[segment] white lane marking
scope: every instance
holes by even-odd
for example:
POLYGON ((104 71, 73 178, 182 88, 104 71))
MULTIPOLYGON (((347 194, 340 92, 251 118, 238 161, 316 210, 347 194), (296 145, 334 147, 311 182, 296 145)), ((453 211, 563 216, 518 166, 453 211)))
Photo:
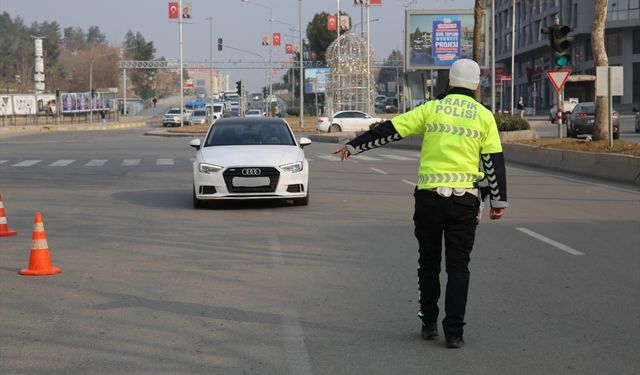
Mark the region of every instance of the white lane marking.
POLYGON ((362 155, 355 155, 350 157, 352 158, 365 161, 377 161, 381 160, 381 159, 373 157, 362 155))
POLYGON ((0 164, 2 164, 8 162, 8 160, 0 160, 0 164))
POLYGON ((32 166, 41 162, 43 160, 27 160, 11 165, 13 167, 27 167, 32 166))
POLYGON ((91 160, 85 164, 85 166, 90 167, 95 167, 104 166, 108 161, 108 159, 93 159, 95 160, 91 160))
POLYGON ((50 164, 49 165, 49 166, 54 167, 60 167, 67 166, 76 161, 74 160, 69 160, 61 159, 63 160, 59 160, 50 164))
POLYGON ((189 159, 190 163, 194 163, 196 159, 195 158, 191 158, 189 159))
POLYGON ((381 156, 391 159, 396 160, 407 161, 411 160, 415 160, 415 158, 412 158, 403 156, 388 154, 382 154, 381 156))
POLYGON ((280 242, 278 236, 274 234, 270 234, 267 240, 268 242, 269 250, 270 254, 271 262, 273 266, 284 266, 285 264, 284 258, 282 252, 282 247, 280 242))
POLYGON ((401 181, 414 187, 416 186, 416 183, 408 181, 409 180, 401 180, 401 181))
POLYGON ((385 175, 388 173, 386 172, 381 170, 373 167, 370 168, 370 169, 381 174, 385 175))
POLYGON ((548 244, 568 253, 572 255, 583 255, 585 254, 568 246, 551 239, 526 228, 518 227, 516 229, 528 235, 548 244))
POLYGON ((326 160, 333 161, 340 161, 340 158, 335 156, 320 154, 316 157, 326 160))
POLYGON ((298 312, 295 310, 287 310, 281 317, 281 322, 283 330, 283 337, 288 365, 289 369, 288 373, 299 375, 311 375, 313 374, 310 363, 309 355, 304 342, 304 334, 299 321, 298 312))
POLYGON ((161 158, 157 159, 156 165, 174 165, 174 159, 170 158, 161 158))
POLYGON ((536 167, 532 167, 532 169, 528 169, 515 167, 511 166, 507 166, 507 169, 512 169, 526 172, 541 173, 547 176, 565 180, 581 184, 586 184, 603 188, 607 188, 623 192, 632 193, 638 194, 640 192, 636 190, 630 190, 610 185, 599 183, 597 183, 585 180, 563 176, 552 173, 545 171, 543 172, 535 170, 536 167))
POLYGON ((121 165, 124 166, 136 166, 140 164, 141 160, 142 159, 124 159, 121 165))

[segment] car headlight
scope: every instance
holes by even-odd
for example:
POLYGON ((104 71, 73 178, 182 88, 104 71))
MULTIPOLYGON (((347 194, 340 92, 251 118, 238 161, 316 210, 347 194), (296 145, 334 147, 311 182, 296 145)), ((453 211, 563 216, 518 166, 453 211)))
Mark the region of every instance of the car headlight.
POLYGON ((284 170, 293 173, 297 173, 302 171, 303 169, 303 163, 300 161, 292 163, 291 163, 280 166, 280 168, 284 170))
POLYGON ((216 173, 223 169, 223 167, 211 164, 203 163, 199 163, 199 171, 202 173, 208 174, 212 173, 216 173))

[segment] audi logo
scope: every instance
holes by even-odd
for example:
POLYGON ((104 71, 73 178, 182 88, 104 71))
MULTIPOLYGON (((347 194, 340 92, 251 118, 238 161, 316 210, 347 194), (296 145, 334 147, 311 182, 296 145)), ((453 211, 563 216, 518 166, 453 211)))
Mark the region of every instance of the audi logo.
POLYGON ((257 176, 261 175, 261 169, 257 168, 243 168, 241 172, 243 176, 257 176))

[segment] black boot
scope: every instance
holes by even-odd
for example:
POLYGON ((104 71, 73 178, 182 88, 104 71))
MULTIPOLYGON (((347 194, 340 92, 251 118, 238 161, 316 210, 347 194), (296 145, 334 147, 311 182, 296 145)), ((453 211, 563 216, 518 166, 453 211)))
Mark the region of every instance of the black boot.
POLYGON ((438 335, 437 323, 433 322, 434 323, 423 323, 421 331, 422 338, 426 340, 432 340, 436 338, 439 334, 438 335))
POLYGON ((445 338, 445 344, 446 348, 458 349, 462 347, 464 345, 464 341, 462 336, 451 336, 445 338))

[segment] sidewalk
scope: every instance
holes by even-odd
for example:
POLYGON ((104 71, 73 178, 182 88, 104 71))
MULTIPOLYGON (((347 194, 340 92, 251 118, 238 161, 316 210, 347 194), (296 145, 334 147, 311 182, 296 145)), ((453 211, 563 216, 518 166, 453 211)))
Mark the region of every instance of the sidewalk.
POLYGON ((87 123, 59 124, 61 125, 50 124, 36 125, 13 125, 0 127, 0 138, 43 132, 66 131, 84 131, 107 130, 134 128, 144 128, 151 119, 149 116, 137 116, 125 117, 121 116, 119 122, 94 122, 93 124, 87 123))

